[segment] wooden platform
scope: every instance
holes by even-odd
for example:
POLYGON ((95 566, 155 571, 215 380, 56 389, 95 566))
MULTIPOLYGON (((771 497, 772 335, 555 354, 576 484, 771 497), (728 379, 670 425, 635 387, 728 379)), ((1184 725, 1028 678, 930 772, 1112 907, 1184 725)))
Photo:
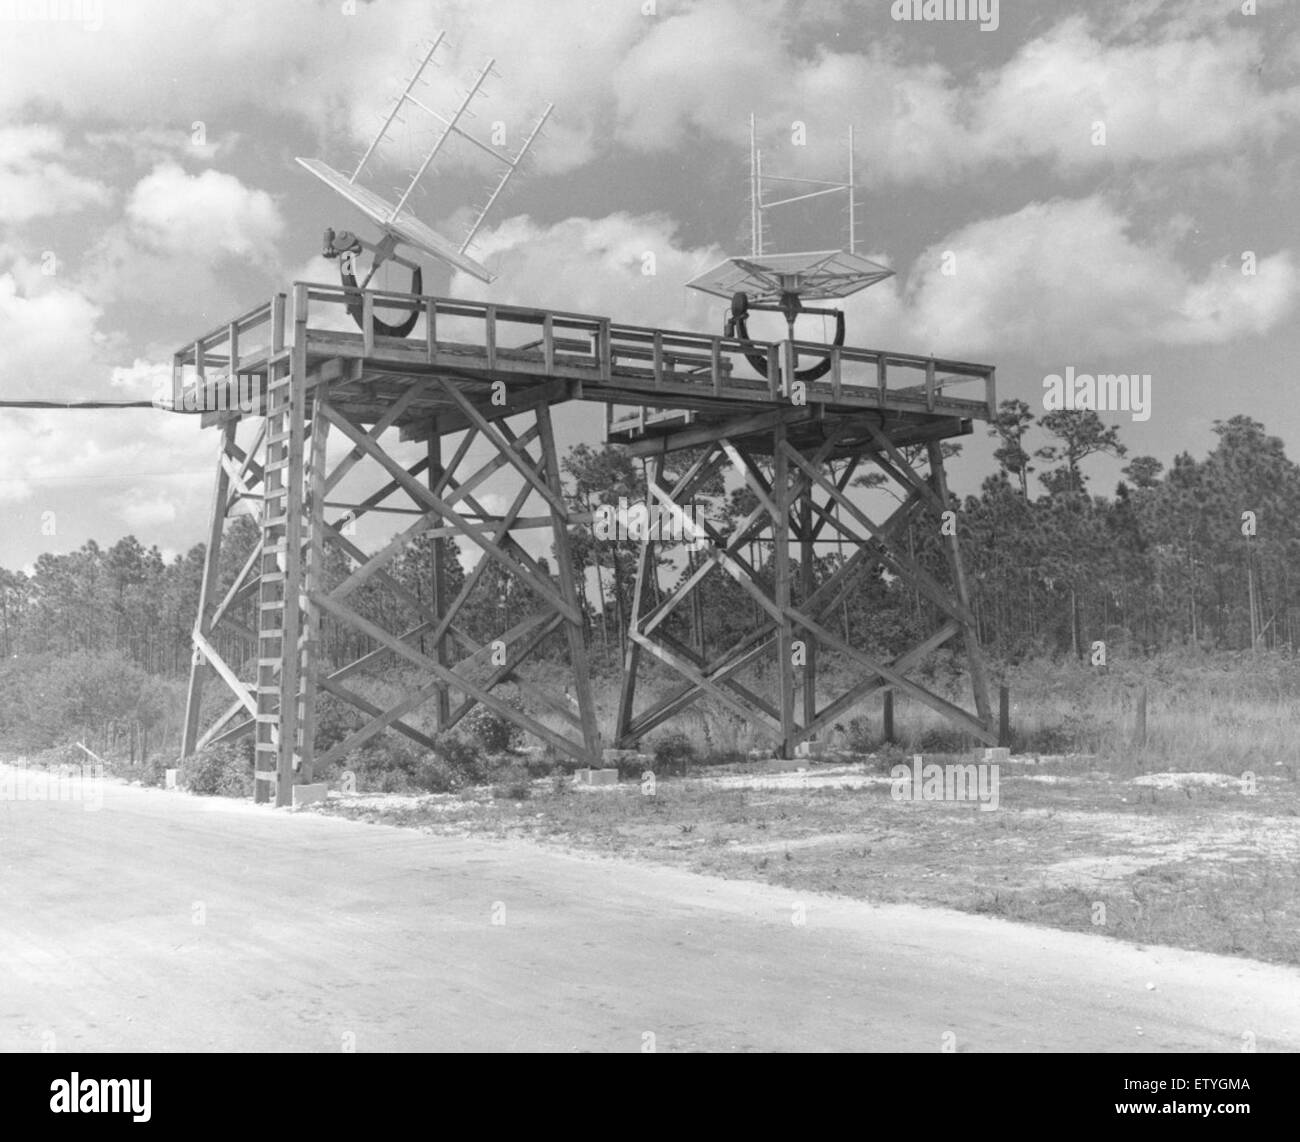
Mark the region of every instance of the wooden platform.
POLYGON ((704 482, 726 472, 753 493, 745 518, 703 522, 710 543, 671 592, 661 592, 653 543, 640 542, 613 740, 624 749, 706 696, 765 731, 785 758, 851 707, 880 691, 907 693, 980 742, 997 742, 955 531, 945 531, 950 585, 918 562, 900 536, 924 516, 936 530, 950 506, 939 440, 965 434, 996 411, 995 374, 989 366, 884 351, 793 342, 767 343, 620 324, 601 316, 300 283, 180 350, 174 356, 172 402, 178 410, 197 411, 221 436, 181 753, 253 734, 255 799, 292 804, 294 787, 389 729, 436 753, 437 740, 407 716, 431 702, 439 733, 480 705, 584 767, 598 765, 604 744, 586 649, 590 616, 573 555, 576 529, 592 521, 565 498, 551 408, 572 400, 604 404, 606 438, 645 458, 647 499, 680 517, 704 482), (907 583, 936 607, 936 628, 887 662, 842 638, 833 613, 861 577, 881 570, 907 583), (697 616, 710 575, 731 577, 757 609, 755 625, 734 646, 711 645, 697 616), (960 633, 966 648, 975 704, 972 714, 911 676, 930 653, 960 633), (487 639, 464 622, 470 598, 504 583, 533 607, 487 639), (325 693, 363 714, 363 725, 316 756, 316 703, 325 693), (222 541, 228 520, 251 513, 261 537, 232 583, 222 586, 222 541), (389 657, 408 668, 402 693, 384 710, 347 683, 389 657), (845 491, 864 462, 890 481, 898 505, 877 521, 845 491), (435 545, 427 587, 412 591, 389 571, 393 560, 420 537, 435 545), (403 529, 373 551, 351 540, 350 525, 374 511, 408 516, 403 529), (829 698, 816 685, 819 646, 861 669, 847 690, 829 698), (358 638, 358 657, 343 665, 323 661, 319 637, 325 618, 358 638), (480 555, 455 593, 442 569, 450 541, 480 555), (203 689, 209 675, 226 685, 229 702, 204 729, 203 689), (565 641, 568 670, 534 672, 554 634, 565 641), (851 551, 820 583, 816 582, 817 544, 851 551), (353 596, 371 584, 395 604, 376 619, 353 596), (649 668, 667 670, 676 688, 651 694, 637 679, 649 668), (514 492, 492 508, 478 488, 499 473, 514 492), (375 318, 393 327, 414 313, 412 337, 375 336, 375 318), (343 482, 363 463, 377 488, 349 492, 343 482), (760 693, 747 671, 762 659, 776 690, 760 693), (394 455, 392 428, 425 446, 394 455), (687 470, 677 474, 664 454, 693 448, 687 470), (538 528, 548 530, 553 560, 534 557, 538 528), (328 552, 350 569, 341 579, 323 574, 328 552), (497 690, 512 685, 529 705, 515 706, 497 690), (350 445, 330 463, 331 434, 350 445), (826 375, 809 381, 806 370, 820 360, 826 375), (767 563, 753 561, 756 544, 770 549, 767 563), (255 603, 255 630, 240 615, 255 603), (523 514, 535 498, 545 514, 523 514))
POLYGON ((391 415, 414 381, 433 376, 456 378, 464 395, 492 414, 514 415, 538 401, 592 400, 606 405, 606 439, 646 452, 658 449, 653 440, 694 425, 702 429, 749 414, 759 417, 780 409, 793 432, 811 444, 821 437, 825 424, 856 417, 887 429, 898 445, 969 433, 971 419, 992 419, 996 409, 995 368, 980 364, 811 342, 747 342, 706 334, 619 324, 603 316, 295 282, 292 315, 283 293, 175 353, 172 396, 178 407, 205 408, 204 426, 265 414, 265 389, 247 412, 238 411, 230 378, 238 377, 255 391, 296 346, 304 346, 310 386, 327 385, 331 403, 365 424, 389 418, 406 439, 423 439, 436 416, 443 434, 468 426, 463 414, 434 385, 391 415), (349 303, 369 317, 393 323, 415 310, 421 315, 411 337, 391 338, 361 332, 346 311, 349 303), (826 375, 794 392, 784 378, 819 361, 830 362, 826 375), (760 375, 751 360, 758 355, 767 365, 760 375))

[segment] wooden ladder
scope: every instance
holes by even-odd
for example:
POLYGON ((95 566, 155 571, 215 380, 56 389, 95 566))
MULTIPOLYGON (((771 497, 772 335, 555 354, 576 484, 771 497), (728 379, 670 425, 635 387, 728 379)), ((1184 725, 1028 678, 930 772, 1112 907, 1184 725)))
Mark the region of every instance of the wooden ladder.
POLYGON ((298 441, 293 440, 295 415, 302 419, 303 412, 292 407, 292 368, 278 379, 273 374, 267 388, 266 458, 261 529, 254 779, 254 801, 289 804, 294 775, 299 763, 305 696, 299 596, 302 586, 303 546, 310 548, 310 515, 304 510, 302 494, 304 423, 298 441), (286 705, 286 691, 293 697, 286 705))

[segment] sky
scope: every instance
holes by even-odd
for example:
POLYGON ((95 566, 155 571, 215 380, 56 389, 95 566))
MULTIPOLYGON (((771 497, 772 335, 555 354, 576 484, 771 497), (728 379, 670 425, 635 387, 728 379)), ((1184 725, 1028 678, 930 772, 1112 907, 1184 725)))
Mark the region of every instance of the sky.
MULTIPOLYGON (((943 4, 856 0, 279 0, 0 0, 0 399, 149 399, 177 349, 299 280, 337 281, 337 268, 319 255, 324 226, 365 231, 364 220, 292 161, 310 155, 350 170, 420 55, 420 42, 447 33, 423 100, 448 109, 489 56, 497 61, 470 127, 518 145, 547 101, 556 109, 527 166, 492 212, 471 253, 499 275, 492 285, 431 265, 425 292, 595 313, 623 322, 720 332, 726 302, 684 289, 684 282, 729 254, 748 253, 749 116, 754 115, 767 170, 813 179, 846 177, 848 127, 855 128, 859 251, 894 268, 896 276, 848 300, 849 344, 996 364, 999 394, 1044 412, 1044 378, 1067 371, 1150 375, 1150 417, 1103 411, 1133 454, 1204 456, 1214 443, 1212 423, 1243 412, 1263 422, 1300 459, 1296 389, 1300 156, 1300 2, 1293 0, 986 1, 974 19, 942 19, 943 4)), ((38 555, 133 536, 171 556, 204 540, 218 441, 191 418, 155 411, 0 411, 0 568, 29 567, 38 555)), ((467 146, 448 150, 411 200, 420 217, 450 237, 462 234, 493 173, 467 146)), ((828 249, 848 242, 843 200, 830 197, 771 215, 769 250, 828 249)), ((432 129, 411 111, 374 159, 375 189, 388 193, 417 163, 432 129)), ((972 494, 995 466, 980 424, 949 472, 954 491, 972 494)), ((560 444, 601 441, 603 410, 573 404, 556 412, 560 444)), ((1094 492, 1113 492, 1121 463, 1089 461, 1094 492)), ((406 289, 403 273, 381 271, 381 285, 406 289)))

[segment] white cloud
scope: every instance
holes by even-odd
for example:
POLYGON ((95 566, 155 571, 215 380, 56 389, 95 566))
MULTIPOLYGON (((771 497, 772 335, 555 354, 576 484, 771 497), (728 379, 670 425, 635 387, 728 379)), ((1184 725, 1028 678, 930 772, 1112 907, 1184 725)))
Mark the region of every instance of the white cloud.
POLYGON ((0 391, 9 397, 83 393, 93 389, 106 370, 101 357, 113 342, 97 329, 103 311, 82 292, 58 283, 58 278, 46 279, 51 284, 41 292, 26 283, 40 280, 16 266, 15 271, 0 273, 0 344, 5 348, 0 357, 0 391), (19 277, 27 279, 20 289, 19 277))
MULTIPOLYGON (((212 452, 194 419, 150 410, 38 411, 6 410, 0 421, 0 499, 25 506, 27 526, 39 528, 44 510, 56 512, 60 537, 66 534, 75 518, 87 533, 104 539, 103 517, 107 510, 136 528, 158 528, 177 520, 205 518, 212 452)), ((10 521, 9 531, 15 532, 20 521, 10 521)), ((17 543, 23 537, 13 533, 6 537, 17 543)), ((43 546, 58 546, 53 539, 43 546)))
POLYGON ((177 517, 177 508, 172 498, 167 493, 139 494, 134 493, 118 498, 115 502, 117 513, 132 529, 154 528, 174 521, 177 517))
POLYGON ((1300 88, 1265 91, 1255 71, 1261 51, 1260 34, 1250 29, 1164 38, 1148 43, 1115 44, 1099 38, 1079 16, 1024 46, 1006 66, 992 76, 973 102, 976 118, 970 141, 981 151, 1018 158, 1047 157, 1063 168, 1103 165, 1112 161, 1155 160, 1238 149, 1245 139, 1271 142, 1300 119, 1300 88), (1105 124, 1105 146, 1093 145, 1093 123, 1105 124))
POLYGON ((223 255, 235 255, 262 261, 273 258, 275 242, 283 228, 283 220, 272 198, 264 191, 247 187, 233 175, 209 169, 191 176, 174 163, 162 163, 136 185, 125 210, 136 232, 155 247, 169 253, 182 253, 198 259, 223 255))
MULTIPOLYGON (((974 223, 946 237, 919 257, 900 296, 905 311, 901 316, 913 348, 942 354, 1055 353, 1106 352, 1173 344, 1210 344, 1268 330, 1294 306, 1300 285, 1289 251, 1261 258, 1256 277, 1243 277, 1239 266, 1216 269, 1198 277, 1188 272, 1165 241, 1145 244, 1129 233, 1129 220, 1103 198, 1032 203, 1013 214, 974 223), (955 274, 943 274, 944 252, 955 254, 955 274)), ((852 313, 867 316, 884 286, 878 286, 851 306, 852 313)))
POLYGON ((608 315, 620 321, 673 328, 714 328, 726 303, 683 287, 686 281, 724 256, 718 249, 685 249, 677 242, 675 222, 662 216, 636 216, 620 213, 598 219, 571 218, 550 226, 540 226, 524 215, 512 218, 479 236, 479 255, 500 277, 491 287, 459 273, 452 281, 452 295, 608 315))
MULTIPOLYGON (((810 142, 788 158, 822 168, 841 165, 844 131, 852 120, 860 131, 866 178, 875 182, 950 181, 973 169, 1045 158, 1062 171, 1105 168, 1111 162, 1221 153, 1248 139, 1270 142, 1300 115, 1300 87, 1264 84, 1257 66, 1277 19, 1225 23, 1218 0, 1201 0, 1177 20, 1145 3, 1127 22, 1068 17, 1028 42, 1006 62, 968 78, 929 59, 914 29, 846 4, 817 14, 824 46, 832 23, 876 21, 881 31, 865 51, 838 51, 802 42, 809 24, 803 6, 786 0, 679 0, 645 16, 636 0, 595 6, 588 0, 448 0, 433 10, 421 0, 376 0, 345 16, 342 5, 282 0, 273 17, 250 7, 179 4, 166 0, 124 0, 105 11, 102 31, 14 24, 5 72, 0 76, 0 110, 21 108, 34 96, 65 111, 115 120, 143 132, 201 123, 211 146, 236 132, 236 110, 251 101, 274 114, 297 114, 319 131, 323 149, 346 165, 345 145, 367 141, 411 64, 418 41, 444 27, 449 34, 424 97, 437 107, 453 107, 468 78, 492 52, 499 70, 472 126, 485 133, 498 119, 517 142, 546 99, 558 104, 537 162, 554 171, 588 162, 614 141, 643 151, 669 148, 696 134, 742 146, 750 110, 773 140, 796 120, 807 122, 810 142), (186 60, 170 87, 155 67, 158 58, 186 60), (1092 122, 1107 122, 1107 147, 1091 146, 1092 122)), ((397 151, 422 143, 419 112, 394 136, 397 151)))
POLYGON ((15 126, 0 128, 0 223, 14 225, 28 222, 32 219, 80 210, 88 206, 106 204, 112 198, 109 190, 102 182, 75 174, 58 160, 64 148, 64 138, 58 130, 44 126, 15 126))

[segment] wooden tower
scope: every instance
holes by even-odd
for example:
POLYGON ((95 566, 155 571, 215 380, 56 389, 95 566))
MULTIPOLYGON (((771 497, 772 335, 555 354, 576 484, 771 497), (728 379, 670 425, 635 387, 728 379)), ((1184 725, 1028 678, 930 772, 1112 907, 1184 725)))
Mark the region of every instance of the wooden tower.
POLYGON ((437 729, 449 728, 480 703, 574 760, 597 765, 604 743, 589 674, 583 613, 569 555, 570 528, 591 522, 571 511, 562 495, 551 409, 571 400, 604 403, 608 437, 648 460, 651 493, 661 505, 684 505, 702 480, 726 465, 752 489, 759 506, 728 535, 718 535, 693 573, 665 599, 650 598, 651 546, 643 548, 619 707, 606 711, 614 743, 629 746, 706 694, 768 730, 785 757, 856 702, 881 689, 905 692, 991 745, 996 737, 956 539, 949 542, 949 578, 943 583, 910 559, 896 537, 910 518, 938 519, 948 507, 940 441, 967 433, 996 410, 992 367, 820 343, 755 341, 619 324, 607 317, 299 282, 175 353, 173 400, 200 409, 220 440, 182 749, 185 756, 208 744, 255 735, 257 800, 290 804, 293 785, 387 728, 432 749, 434 741, 406 718, 429 702, 437 729), (825 617, 862 574, 880 565, 931 600, 946 617, 930 636, 892 661, 878 661, 839 636, 825 617), (763 621, 737 645, 708 653, 669 636, 664 621, 712 573, 731 575, 758 604, 763 621), (536 609, 483 645, 461 623, 464 601, 493 564, 531 598, 536 609), (428 592, 411 592, 390 574, 391 561, 419 535, 481 553, 454 598, 436 568, 428 592), (975 711, 959 709, 911 676, 928 652, 960 633, 969 659, 975 711), (844 492, 853 468, 873 464, 903 491, 903 504, 887 519, 874 521, 844 492), (348 682, 388 655, 412 666, 414 682, 386 710, 372 704, 348 682), (317 698, 330 694, 361 712, 363 727, 319 756, 315 750, 317 698), (792 590, 792 559, 811 577, 813 544, 835 534, 851 546, 852 556, 828 581, 792 590), (220 598, 222 552, 229 519, 251 513, 260 539, 220 598), (368 638, 375 649, 338 668, 320 657, 320 624, 324 616, 368 638), (831 650, 862 669, 860 680, 819 706, 818 650, 831 650), (372 513, 389 513, 410 522, 378 550, 361 550, 350 524, 372 513), (383 585, 403 617, 387 629, 357 612, 352 596, 365 584, 383 585), (544 680, 522 668, 546 640, 563 639, 572 675, 544 680), (639 706, 648 655, 672 671, 676 685, 639 706), (774 664, 776 695, 754 693, 739 676, 764 655, 774 664), (775 586, 765 586, 743 551, 757 537, 772 545, 775 586), (475 490, 507 474, 517 489, 502 511, 489 511, 475 490), (342 494, 346 479, 364 465, 383 481, 363 499, 342 494), (675 483, 665 479, 665 457, 686 447, 704 450, 675 483), (376 312, 418 321, 408 338, 376 335, 376 312), (824 360, 826 372, 794 394, 789 380, 799 362, 824 360), (329 549, 346 555, 351 570, 341 582, 326 584, 322 564, 329 549), (525 529, 541 530, 555 559, 540 561, 518 539, 525 529), (202 695, 212 680, 225 685, 229 701, 205 718, 202 695), (929 477, 921 477, 901 451, 917 443, 929 450, 929 477), (253 649, 241 661, 219 652, 219 631, 253 649), (502 698, 507 682, 524 696, 524 710, 502 698), (255 598, 256 630, 236 618, 255 598), (418 459, 398 459, 402 443, 420 442, 418 459), (351 312, 362 329, 345 332, 351 312))

